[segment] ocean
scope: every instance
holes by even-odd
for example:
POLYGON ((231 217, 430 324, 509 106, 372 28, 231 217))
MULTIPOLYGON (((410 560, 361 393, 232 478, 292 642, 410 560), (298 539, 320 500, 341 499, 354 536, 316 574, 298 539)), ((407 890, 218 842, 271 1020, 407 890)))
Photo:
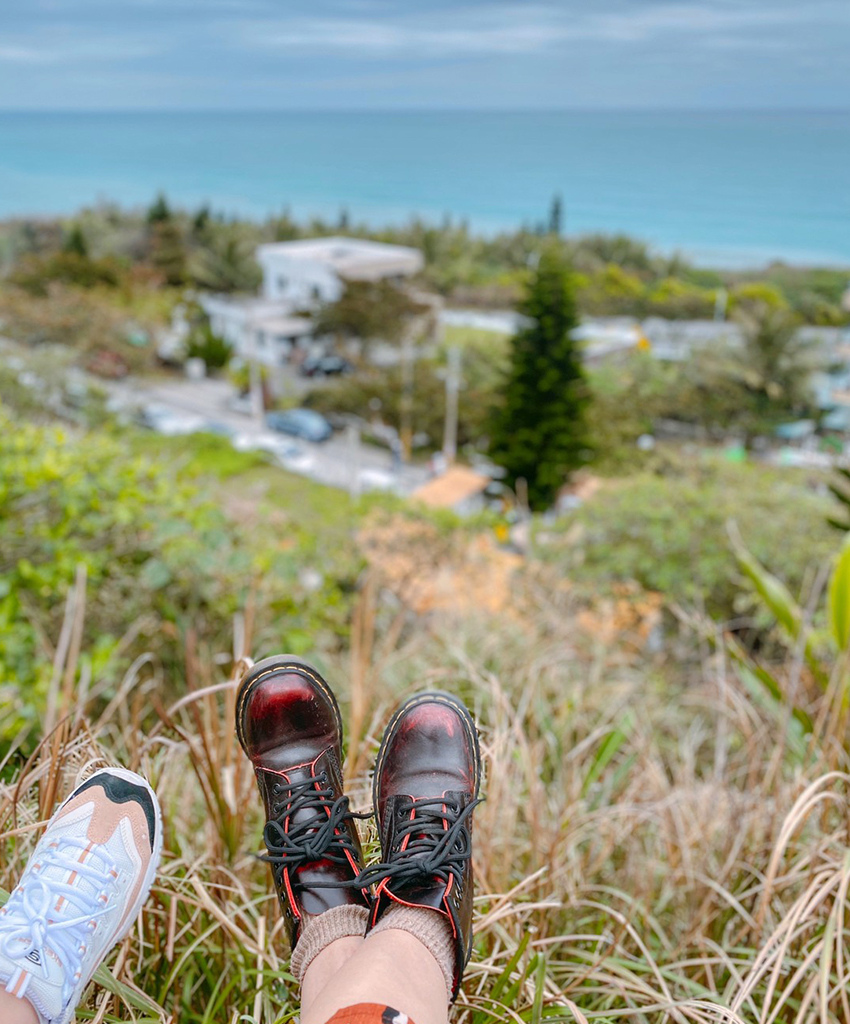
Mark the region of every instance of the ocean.
POLYGON ((850 264, 850 113, 403 112, 361 113, 0 113, 0 216, 67 213, 102 199, 146 206, 160 189, 175 203, 193 207, 206 202, 224 212, 260 216, 287 208, 296 216, 337 216, 344 207, 351 219, 379 226, 417 216, 438 223, 448 216, 486 232, 544 221, 553 194, 563 196, 566 232, 623 232, 642 238, 664 252, 679 251, 700 263, 741 267, 779 258, 807 264, 850 264))

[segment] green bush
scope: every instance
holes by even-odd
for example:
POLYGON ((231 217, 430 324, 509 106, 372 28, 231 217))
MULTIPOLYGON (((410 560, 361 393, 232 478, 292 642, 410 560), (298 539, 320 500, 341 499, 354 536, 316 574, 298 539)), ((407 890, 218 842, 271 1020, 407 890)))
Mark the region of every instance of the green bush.
MULTIPOLYGON (((303 593, 297 578, 305 546, 298 528, 288 530, 286 544, 262 543, 262 530, 239 531, 190 479, 199 471, 185 460, 157 461, 133 453, 125 438, 32 425, 12 419, 0 406, 0 688, 14 693, 18 709, 11 722, 4 720, 4 732, 39 721, 52 671, 53 646, 59 635, 67 594, 81 563, 87 572, 85 628, 79 669, 90 668, 97 679, 116 679, 126 660, 140 650, 119 640, 146 621, 157 634, 156 654, 174 690, 180 686, 183 654, 179 636, 190 628, 199 641, 215 642, 226 649, 233 616, 252 592, 263 609, 265 627, 272 618, 278 647, 339 620, 342 593, 332 577, 317 593, 303 593), (155 630, 163 621, 177 628, 155 630)), ((219 439, 201 439, 190 453, 202 461, 219 439)))
POLYGON ((680 383, 681 371, 678 365, 659 361, 649 353, 637 351, 630 354, 621 363, 606 362, 588 371, 588 380, 591 396, 587 414, 588 431, 595 453, 595 470, 606 474, 632 470, 647 459, 638 449, 636 443, 640 435, 653 433, 655 418, 668 415, 675 416, 678 411, 677 398, 682 389, 680 383))
POLYGON ((690 284, 676 277, 667 277, 656 283, 646 294, 646 314, 674 319, 701 319, 710 318, 714 312, 716 296, 713 290, 690 284))
POLYGON ((233 346, 222 337, 216 334, 208 322, 196 327, 192 332, 186 344, 186 355, 190 358, 199 358, 203 360, 208 370, 222 369, 228 364, 233 354, 233 346))
POLYGON ((567 575, 601 592, 619 581, 635 580, 645 588, 661 592, 667 601, 705 607, 721 619, 734 615, 739 588, 727 533, 727 523, 734 519, 750 552, 776 572, 796 595, 835 549, 835 535, 825 521, 831 502, 805 485, 805 478, 788 470, 772 470, 752 464, 735 465, 712 458, 689 465, 659 463, 659 472, 643 472, 605 487, 567 522, 569 527, 580 523, 580 539, 567 544, 556 539, 540 550, 561 565, 567 575))
POLYGON ((645 286, 637 275, 622 268, 614 263, 610 263, 600 270, 589 273, 576 274, 577 301, 582 312, 587 315, 627 315, 638 316, 642 314, 644 307, 645 286))
POLYGON ((110 256, 94 260, 84 253, 71 250, 53 253, 45 256, 30 256, 21 261, 10 276, 10 281, 33 295, 46 296, 50 283, 57 282, 85 289, 94 288, 98 286, 116 287, 122 282, 127 270, 118 259, 110 256))

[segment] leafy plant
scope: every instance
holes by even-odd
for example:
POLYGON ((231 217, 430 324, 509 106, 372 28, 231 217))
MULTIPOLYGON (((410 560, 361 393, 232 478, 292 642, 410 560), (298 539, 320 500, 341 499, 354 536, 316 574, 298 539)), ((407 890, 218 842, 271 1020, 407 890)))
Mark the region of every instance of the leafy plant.
POLYGON ((229 362, 233 355, 233 346, 225 339, 214 332, 209 322, 205 321, 193 329, 186 343, 186 357, 191 358, 199 358, 203 360, 209 370, 223 369, 229 362))
POLYGON ((777 565, 786 589, 798 593, 813 570, 832 555, 835 536, 824 521, 827 502, 790 471, 776 471, 751 463, 738 466, 716 457, 697 460, 672 459, 662 449, 641 472, 607 484, 566 522, 564 543, 556 531, 539 548, 542 556, 557 563, 571 579, 594 590, 607 592, 618 581, 636 580, 646 589, 662 593, 669 603, 704 606, 710 614, 726 621, 747 610, 739 586, 731 572, 727 523, 734 520, 749 551, 763 564, 777 565))

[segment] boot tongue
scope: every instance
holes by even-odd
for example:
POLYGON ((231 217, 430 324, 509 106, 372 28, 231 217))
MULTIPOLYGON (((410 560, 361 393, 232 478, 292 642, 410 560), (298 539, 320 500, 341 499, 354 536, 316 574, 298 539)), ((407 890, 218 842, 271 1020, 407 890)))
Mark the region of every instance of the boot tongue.
POLYGON ((400 902, 433 909, 446 914, 444 899, 446 892, 447 885, 440 880, 435 878, 431 884, 425 883, 421 885, 400 884, 398 893, 393 887, 393 880, 389 881, 386 888, 391 897, 400 902))
MULTIPOLYGON (((337 864, 324 858, 303 865, 295 870, 293 880, 297 887, 304 914, 317 915, 340 904, 341 896, 344 890, 322 885, 330 879, 336 881, 348 881, 353 876, 349 865, 337 864)), ((323 789, 330 788, 330 780, 318 778, 327 767, 326 758, 324 752, 314 763, 287 770, 286 774, 291 788, 309 782, 323 789)), ((307 836, 315 832, 326 820, 325 812, 310 806, 290 812, 289 832, 301 825, 310 825, 307 836)))
MULTIPOLYGON (((285 779, 281 784, 290 789, 289 822, 288 830, 290 833, 299 826, 312 825, 313 831, 321 825, 325 819, 326 815, 311 799, 309 803, 300 799, 298 795, 306 790, 308 795, 312 793, 315 788, 324 789, 328 787, 328 783, 317 776, 321 774, 320 758, 315 762, 287 770, 285 779), (292 804, 299 804, 303 802, 304 806, 298 807, 293 811, 292 804), (297 787, 298 792, 293 797, 292 790, 297 787), (304 783, 310 783, 312 788, 307 788, 304 783)), ((287 810, 282 805, 281 810, 287 810)))
MULTIPOLYGON (((429 858, 434 844, 440 840, 442 833, 437 831, 441 819, 439 799, 452 803, 452 794, 445 793, 442 798, 427 798, 427 806, 423 808, 418 807, 426 798, 397 795, 389 799, 393 802, 392 812, 396 831, 407 826, 413 817, 429 828, 421 832, 411 831, 405 841, 406 857, 412 863, 429 858)), ((430 879, 425 875, 417 882, 390 879, 386 887, 389 893, 399 900, 444 911, 443 903, 448 883, 435 876, 430 879)))

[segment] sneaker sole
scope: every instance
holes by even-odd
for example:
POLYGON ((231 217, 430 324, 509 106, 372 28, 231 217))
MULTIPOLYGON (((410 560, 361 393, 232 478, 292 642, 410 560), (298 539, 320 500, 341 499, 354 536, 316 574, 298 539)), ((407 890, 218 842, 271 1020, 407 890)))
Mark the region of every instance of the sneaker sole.
POLYGON ((477 728, 471 714, 465 704, 457 697, 443 691, 430 691, 413 696, 405 701, 394 713, 387 726, 377 756, 373 776, 372 789, 373 805, 377 819, 378 797, 377 788, 387 750, 394 737, 401 719, 408 711, 422 704, 436 702, 446 704, 458 713, 468 737, 474 757, 474 786, 473 799, 477 799, 480 787, 481 765, 481 756, 477 728))
POLYGON ((247 700, 254 688, 263 680, 273 675, 288 671, 303 675, 311 681, 328 700, 332 707, 338 731, 341 747, 343 740, 343 725, 340 710, 336 697, 328 684, 313 666, 298 657, 284 654, 270 657, 256 663, 242 681, 237 694, 236 709, 236 727, 237 737, 244 752, 248 754, 244 737, 244 713, 247 700))

